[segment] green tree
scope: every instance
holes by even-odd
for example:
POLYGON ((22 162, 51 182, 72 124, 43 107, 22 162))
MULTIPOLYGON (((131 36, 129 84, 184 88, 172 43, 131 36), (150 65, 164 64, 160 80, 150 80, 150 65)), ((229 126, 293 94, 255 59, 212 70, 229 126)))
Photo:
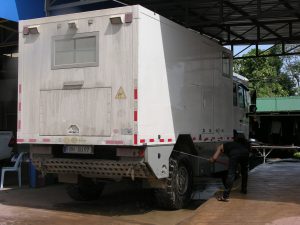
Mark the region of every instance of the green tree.
MULTIPOLYGON (((250 90, 257 90, 257 97, 266 97, 285 96, 289 96, 294 94, 294 88, 295 84, 287 72, 282 72, 283 61, 280 57, 276 56, 277 57, 270 57, 250 58, 235 60, 234 63, 234 71, 239 74, 243 75, 249 79, 249 86, 250 90)), ((253 49, 243 56, 255 56, 256 49, 253 49)), ((276 53, 277 49, 278 48, 270 49, 268 53, 276 53)), ((260 49, 259 51, 260 54, 264 54, 260 49)))
MULTIPOLYGON (((300 95, 300 57, 297 55, 293 55, 295 56, 290 56, 284 57, 284 61, 283 72, 287 74, 287 76, 291 77, 291 78, 294 82, 296 85, 295 91, 296 95, 300 95)), ((299 53, 299 50, 298 51, 299 53)))

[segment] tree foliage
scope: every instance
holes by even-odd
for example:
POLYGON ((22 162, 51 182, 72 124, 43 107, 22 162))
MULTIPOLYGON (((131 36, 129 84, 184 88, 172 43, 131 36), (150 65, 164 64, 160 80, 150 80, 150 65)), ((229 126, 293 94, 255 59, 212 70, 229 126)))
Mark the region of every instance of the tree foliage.
MULTIPOLYGON (((265 97, 286 96, 295 95, 295 83, 292 78, 290 72, 283 69, 285 61, 281 57, 277 56, 275 57, 267 57, 253 58, 239 59, 234 61, 234 71, 239 74, 243 75, 249 79, 249 86, 250 90, 257 90, 257 97, 265 97)), ((243 56, 255 56, 256 50, 253 49, 243 56)), ((268 51, 271 51, 271 53, 274 53, 278 50, 275 48, 268 51)), ((300 72, 300 63, 298 67, 294 69, 300 72)), ((261 50, 259 50, 259 54, 263 54, 261 50)))
POLYGON ((288 56, 290 57, 285 57, 284 60, 283 72, 287 74, 294 82, 296 84, 295 93, 296 95, 300 95, 300 61, 299 56, 288 56))

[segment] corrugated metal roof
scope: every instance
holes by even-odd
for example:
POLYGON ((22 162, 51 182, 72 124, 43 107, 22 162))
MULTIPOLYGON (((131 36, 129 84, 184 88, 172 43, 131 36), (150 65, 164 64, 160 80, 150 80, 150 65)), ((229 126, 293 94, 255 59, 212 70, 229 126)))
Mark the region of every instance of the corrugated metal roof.
POLYGON ((300 96, 292 96, 288 97, 278 97, 262 98, 258 98, 256 104, 257 108, 257 112, 283 112, 300 111, 300 96))
POLYGON ((300 4, 299 0, 191 0, 185 1, 175 0, 120 0, 116 1, 96 0, 46 0, 47 4, 47 11, 52 16, 55 10, 66 10, 69 6, 83 11, 86 6, 91 5, 90 10, 97 9, 96 3, 104 4, 109 2, 122 3, 130 5, 139 4, 157 13, 186 27, 207 35, 217 40, 223 45, 273 44, 278 43, 299 43, 300 39, 300 4))

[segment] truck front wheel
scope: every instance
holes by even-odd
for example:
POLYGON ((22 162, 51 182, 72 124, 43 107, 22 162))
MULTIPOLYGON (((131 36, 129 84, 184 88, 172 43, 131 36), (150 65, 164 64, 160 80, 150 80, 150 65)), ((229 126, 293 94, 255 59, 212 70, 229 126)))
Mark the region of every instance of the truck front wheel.
POLYGON ((69 196, 73 199, 77 201, 90 201, 99 199, 100 196, 104 188, 104 183, 95 183, 92 179, 83 177, 79 177, 78 183, 76 184, 71 184, 67 186, 67 192, 69 196))
POLYGON ((188 161, 183 158, 176 159, 170 158, 169 173, 169 177, 165 180, 166 184, 166 189, 159 189, 155 190, 155 194, 159 207, 166 209, 181 209, 187 204, 190 199, 192 186, 191 183, 192 179, 191 172, 188 165, 188 161))

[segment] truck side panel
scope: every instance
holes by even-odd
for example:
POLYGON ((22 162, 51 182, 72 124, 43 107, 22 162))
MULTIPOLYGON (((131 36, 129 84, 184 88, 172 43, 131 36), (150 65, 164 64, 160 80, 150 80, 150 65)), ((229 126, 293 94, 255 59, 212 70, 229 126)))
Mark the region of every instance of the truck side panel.
POLYGON ((231 139, 232 135, 232 71, 229 72, 228 76, 223 76, 222 65, 222 59, 224 51, 229 56, 230 52, 216 43, 203 37, 197 33, 186 29, 158 15, 141 7, 139 17, 139 76, 138 87, 139 91, 138 124, 138 142, 150 144, 167 143, 174 143, 179 134, 190 134, 195 142, 217 142, 231 139))

